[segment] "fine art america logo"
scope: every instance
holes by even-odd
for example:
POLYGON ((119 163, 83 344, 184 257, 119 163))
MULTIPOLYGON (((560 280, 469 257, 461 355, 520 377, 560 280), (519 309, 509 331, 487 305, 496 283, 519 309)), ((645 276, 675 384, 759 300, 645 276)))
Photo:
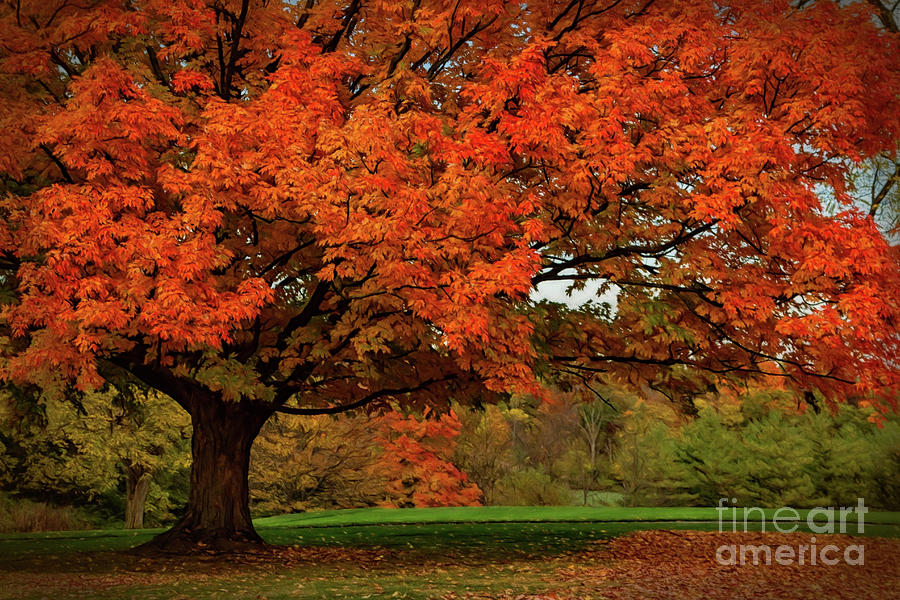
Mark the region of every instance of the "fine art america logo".
MULTIPOLYGON (((863 565, 865 546, 861 544, 851 544, 842 548, 834 544, 818 545, 815 536, 811 536, 810 543, 793 546, 785 544, 773 547, 767 544, 721 545, 716 552, 716 561, 722 565, 771 565, 773 561, 779 565, 822 565, 833 566, 842 562, 849 565, 863 565)), ((789 507, 778 508, 768 520, 764 510, 757 507, 737 508, 735 498, 729 499, 721 498, 717 507, 718 517, 718 531, 745 532, 759 530, 765 533, 767 524, 772 526, 777 533, 794 533, 804 521, 797 510, 789 507)), ((848 521, 855 534, 862 534, 864 530, 864 516, 868 511, 862 498, 858 498, 857 507, 819 507, 809 510, 804 523, 809 531, 816 534, 848 533, 848 521)))

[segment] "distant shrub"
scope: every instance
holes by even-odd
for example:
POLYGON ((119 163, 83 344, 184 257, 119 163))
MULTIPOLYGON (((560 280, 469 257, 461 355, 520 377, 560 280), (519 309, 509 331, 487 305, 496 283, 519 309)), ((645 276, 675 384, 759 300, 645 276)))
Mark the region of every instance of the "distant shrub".
POLYGON ((872 504, 888 510, 900 510, 900 422, 894 421, 885 424, 883 428, 874 433, 872 446, 875 450, 872 465, 870 485, 870 492, 872 496, 872 504))
POLYGON ((0 497, 0 533, 19 532, 35 532, 86 529, 91 526, 91 522, 79 511, 73 507, 63 506, 55 506, 45 503, 15 498, 4 495, 0 497))
MULTIPOLYGON (((623 506, 625 502, 625 498, 624 494, 616 492, 598 491, 590 491, 587 495, 587 506, 596 507, 619 507, 623 506)), ((583 492, 579 490, 574 492, 575 503, 579 504, 583 503, 583 492)))
POLYGON ((506 474, 499 482, 496 503, 502 505, 541 505, 552 506, 573 504, 572 492, 569 488, 553 478, 547 473, 535 468, 527 468, 506 474))

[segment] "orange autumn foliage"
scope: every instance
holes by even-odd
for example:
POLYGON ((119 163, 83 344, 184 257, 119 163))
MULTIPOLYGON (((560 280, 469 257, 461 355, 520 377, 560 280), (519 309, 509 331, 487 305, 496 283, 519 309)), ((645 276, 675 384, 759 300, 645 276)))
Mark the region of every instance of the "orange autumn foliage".
POLYGON ((379 416, 379 434, 377 440, 383 449, 378 462, 381 471, 392 475, 387 484, 387 498, 383 504, 390 507, 480 506, 481 490, 450 461, 462 426, 453 410, 440 415, 430 415, 428 410, 423 418, 391 411, 379 416))
POLYGON ((885 410, 896 403, 900 346, 900 257, 848 195, 850 167, 869 156, 894 151, 900 138, 900 51, 897 34, 877 29, 868 3, 763 1, 659 0, 654 1, 288 0, 11 0, 0 3, 0 343, 0 377, 54 386, 63 378, 88 388, 113 375, 133 377, 171 396, 193 415, 195 494, 181 530, 253 537, 246 501, 246 456, 253 438, 272 412, 316 413, 393 400, 431 405, 476 389, 538 391, 541 373, 589 380, 598 373, 622 381, 690 392, 720 378, 777 377, 800 389, 818 388, 831 402, 855 395, 885 410), (614 310, 537 302, 537 287, 554 281, 616 297, 614 310), (206 499, 228 497, 241 525, 207 522, 206 499), (235 470, 209 478, 219 458, 235 470))
MULTIPOLYGON (((6 375, 23 379, 48 364, 87 385, 97 380, 95 359, 112 357, 124 366, 178 371, 190 359, 198 383, 219 393, 283 400, 315 386, 320 397, 346 397, 358 388, 338 382, 378 377, 344 359, 367 365, 431 338, 494 387, 528 380, 534 322, 522 303, 537 282, 595 280, 619 293, 617 319, 586 324, 577 316, 580 338, 567 365, 593 359, 605 368, 680 365, 726 371, 754 370, 772 360, 805 385, 852 382, 869 391, 897 384, 883 357, 897 354, 897 258, 864 215, 846 203, 833 215, 821 210, 817 188, 830 185, 839 201, 846 200, 845 164, 893 146, 898 136, 896 36, 875 30, 868 7, 821 2, 797 11, 783 1, 721 5, 710 2, 365 3, 156 0, 128 3, 106 0, 87 7, 61 2, 12 2, 2 8, 3 129, 0 162, 7 181, 0 241, 14 301, 3 313, 11 334, 25 342, 5 365, 6 375), (222 370, 238 370, 243 390, 214 389, 222 370), (338 371, 328 384, 309 386, 310 375, 338 371), (647 318, 647 302, 667 313, 660 323, 647 318)), ((417 349, 420 364, 432 353, 417 349)))

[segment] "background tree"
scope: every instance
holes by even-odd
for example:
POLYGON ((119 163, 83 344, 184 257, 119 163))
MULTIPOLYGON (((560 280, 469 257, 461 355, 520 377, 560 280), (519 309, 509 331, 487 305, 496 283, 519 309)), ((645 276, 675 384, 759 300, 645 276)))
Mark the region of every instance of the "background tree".
POLYGON ((278 415, 266 424, 253 448, 250 475, 250 491, 252 506, 258 514, 275 514, 321 508, 329 509, 368 506, 445 506, 478 504, 481 492, 451 460, 462 425, 452 412, 441 416, 419 417, 391 410, 374 414, 354 414, 306 416, 278 415))
POLYGON ((456 405, 454 409, 459 416, 462 426, 453 458, 455 464, 482 490, 485 504, 496 504, 498 499, 497 490, 498 484, 505 474, 512 470, 512 440, 509 424, 501 408, 493 403, 477 408, 456 405))
POLYGON ((660 408, 639 397, 633 399, 626 405, 611 456, 611 475, 620 485, 627 503, 632 506, 684 505, 693 503, 693 497, 685 484, 686 476, 684 466, 676 460, 676 444, 666 420, 660 408))
POLYGON ((328 509, 373 506, 384 499, 387 480, 398 475, 379 469, 379 448, 376 442, 377 432, 371 416, 352 414, 305 416, 278 415, 267 422, 254 445, 251 458, 250 483, 251 508, 258 514, 280 514, 320 508, 328 509))
POLYGON ((609 457, 612 453, 612 442, 618 416, 618 410, 609 400, 601 399, 595 399, 577 406, 578 416, 578 429, 585 447, 585 453, 582 465, 582 479, 583 503, 587 506, 589 491, 595 487, 603 476, 603 456, 609 457))
POLYGON ((2 459, 6 485, 36 496, 95 502, 103 495, 118 493, 119 486, 124 488, 124 524, 126 528, 143 528, 148 494, 153 496, 152 506, 155 520, 164 519, 174 507, 168 492, 153 480, 164 473, 174 473, 189 466, 188 440, 190 423, 186 415, 169 399, 155 391, 121 390, 109 387, 104 390, 82 394, 69 390, 68 394, 44 394, 37 397, 23 397, 22 391, 7 390, 0 405, 3 425, 9 436, 9 446, 2 459))
POLYGON ((509 434, 509 467, 497 482, 494 495, 494 502, 506 505, 566 505, 571 503, 572 496, 570 488, 570 466, 566 460, 577 438, 573 435, 578 419, 570 399, 550 389, 547 402, 542 402, 539 396, 516 394, 500 406, 509 434))
POLYGON ((259 543, 250 521, 247 478, 251 443, 273 412, 333 412, 386 400, 439 404, 466 385, 536 392, 535 358, 570 377, 589 379, 600 371, 621 382, 705 387, 713 377, 770 374, 838 401, 850 389, 886 409, 897 386, 898 259, 865 213, 853 207, 847 194, 848 163, 894 150, 900 133, 897 35, 874 26, 869 4, 818 2, 799 10, 785 2, 714 3, 708 0, 493 2, 426 0, 410 2, 206 0, 97 0, 89 4, 8 0, 0 7, 0 103, 2 199, 3 377, 46 385, 64 377, 86 388, 126 374, 170 396, 190 413, 193 426, 191 492, 185 516, 155 544, 173 550, 259 543), (617 293, 615 310, 534 303, 528 294, 552 281, 617 293), (831 187, 843 210, 823 212, 817 193, 831 187))

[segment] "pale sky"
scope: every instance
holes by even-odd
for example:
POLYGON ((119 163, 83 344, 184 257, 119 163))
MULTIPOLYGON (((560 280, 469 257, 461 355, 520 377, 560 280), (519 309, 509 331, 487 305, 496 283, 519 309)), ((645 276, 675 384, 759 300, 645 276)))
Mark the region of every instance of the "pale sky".
POLYGON ((546 281, 539 284, 530 296, 536 300, 544 300, 567 305, 574 308, 580 306, 590 300, 605 301, 615 308, 617 295, 613 289, 600 296, 596 296, 599 286, 599 282, 588 281, 583 290, 573 291, 571 296, 567 296, 566 291, 569 282, 561 281, 546 281))

